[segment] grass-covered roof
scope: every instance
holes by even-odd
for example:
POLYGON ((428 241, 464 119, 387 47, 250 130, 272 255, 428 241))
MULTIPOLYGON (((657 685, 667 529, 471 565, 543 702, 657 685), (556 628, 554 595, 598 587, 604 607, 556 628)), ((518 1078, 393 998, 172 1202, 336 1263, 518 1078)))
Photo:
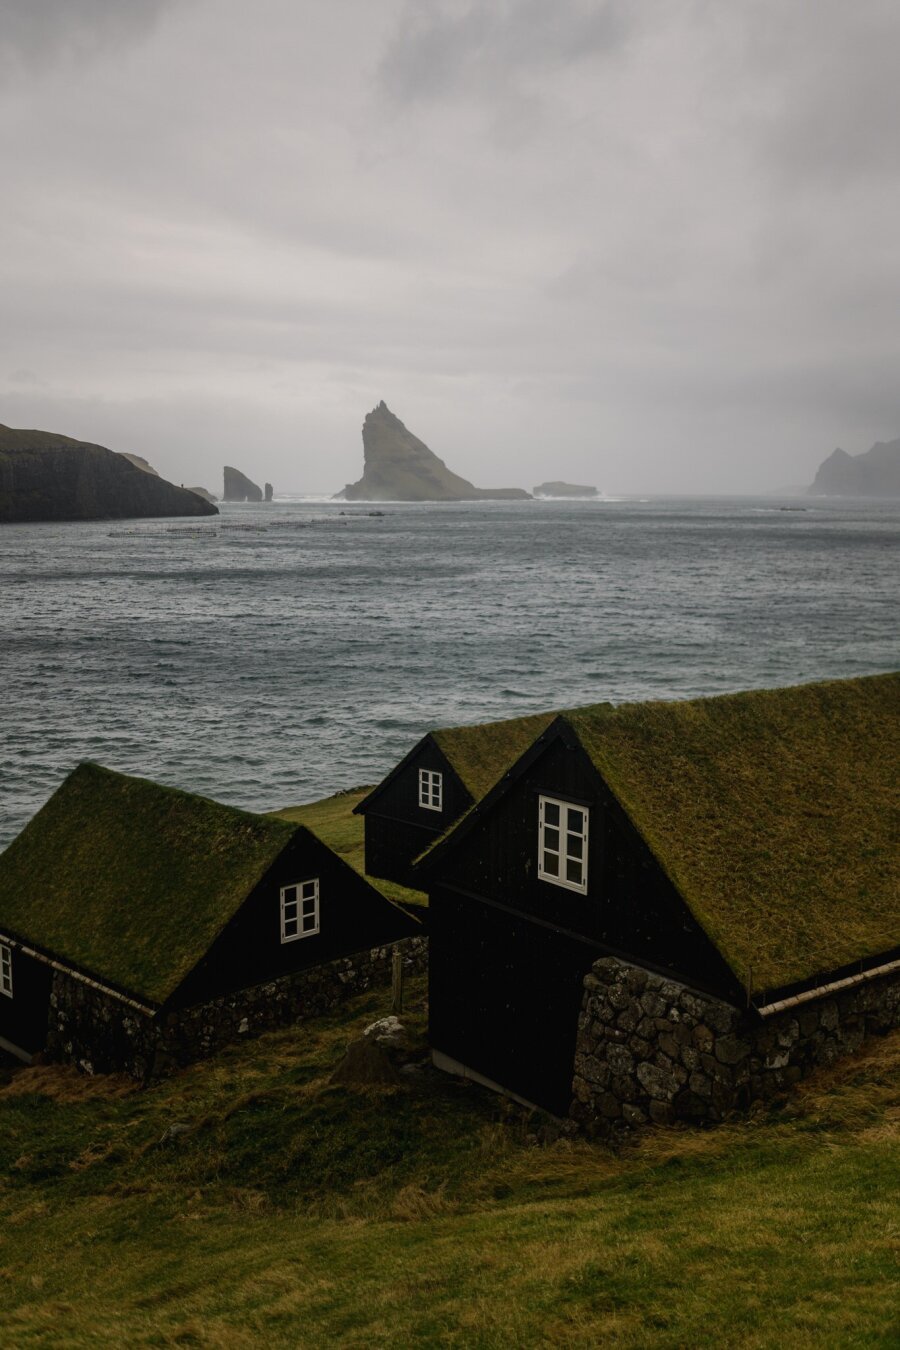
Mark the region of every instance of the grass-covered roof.
POLYGON ((368 875, 365 870, 364 818, 353 811, 368 795, 372 789, 363 787, 337 793, 327 798, 310 803, 281 809, 270 814, 277 817, 303 825, 368 882, 370 886, 392 902, 406 907, 427 905, 427 897, 424 893, 381 878, 368 875))
POLYGON ((580 710, 564 716, 697 918, 752 994, 806 980, 895 947, 900 941, 900 675, 892 674, 679 702, 658 702, 580 710))
POLYGON ((433 732, 433 738, 447 758, 476 802, 482 799, 502 775, 552 722, 556 714, 549 712, 495 722, 441 729, 433 732))
POLYGON ((257 816, 196 796, 85 763, 76 768, 0 858, 0 930, 9 930, 54 955, 150 1003, 162 1003, 190 971, 296 832, 297 826, 281 820, 257 816))

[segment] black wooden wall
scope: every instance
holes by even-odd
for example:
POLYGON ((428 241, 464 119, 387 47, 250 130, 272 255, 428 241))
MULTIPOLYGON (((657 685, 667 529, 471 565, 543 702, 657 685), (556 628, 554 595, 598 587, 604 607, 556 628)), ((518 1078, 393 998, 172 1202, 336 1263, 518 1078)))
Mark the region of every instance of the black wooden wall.
POLYGON ((301 828, 196 967, 187 976, 166 1006, 186 1006, 244 987, 422 932, 419 922, 388 901, 311 833, 301 828), (320 932, 282 944, 280 922, 280 887, 316 877, 320 883, 320 932))
POLYGON ((396 881, 406 886, 421 887, 421 880, 412 871, 412 861, 469 808, 473 800, 447 758, 432 738, 427 735, 394 777, 385 782, 365 811, 365 866, 367 874, 396 881), (419 769, 442 772, 443 778, 442 810, 438 812, 419 806, 419 769))
POLYGON ((433 1047, 536 1105, 561 1114, 569 1107, 576 1031, 584 978, 599 955, 613 953, 739 1002, 744 996, 735 976, 695 919, 574 736, 556 735, 514 782, 426 871, 430 900, 430 1022, 433 1047), (585 896, 538 878, 538 800, 542 792, 589 808, 588 887, 585 896))
POLYGON ((0 1036, 31 1055, 43 1049, 46 1042, 52 974, 52 968, 12 947, 11 951, 13 990, 13 997, 0 993, 0 1036))
POLYGON ((561 737, 554 738, 510 789, 435 867, 431 883, 479 896, 599 944, 620 954, 676 974, 725 997, 742 995, 733 973, 690 911, 577 741, 561 737), (542 792, 589 807, 588 888, 586 896, 538 878, 538 800, 542 792))

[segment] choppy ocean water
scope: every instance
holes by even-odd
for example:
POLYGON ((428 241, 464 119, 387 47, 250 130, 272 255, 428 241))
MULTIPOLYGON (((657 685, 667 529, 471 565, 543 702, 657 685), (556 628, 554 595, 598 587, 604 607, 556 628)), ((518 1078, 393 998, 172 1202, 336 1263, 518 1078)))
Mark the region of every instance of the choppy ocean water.
POLYGON ((649 500, 361 506, 304 501, 223 507, 219 522, 104 522, 7 526, 0 529, 0 670, 3 698, 0 744, 0 846, 11 839, 75 764, 85 758, 252 809, 270 809, 376 780, 429 728, 600 701, 689 696, 880 671, 900 666, 900 503, 653 499, 649 500))

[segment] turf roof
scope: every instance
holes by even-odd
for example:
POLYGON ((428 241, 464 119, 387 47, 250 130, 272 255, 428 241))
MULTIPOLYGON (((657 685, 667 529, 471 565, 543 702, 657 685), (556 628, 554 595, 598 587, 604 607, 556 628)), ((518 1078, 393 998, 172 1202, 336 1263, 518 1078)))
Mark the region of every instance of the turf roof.
POLYGON ((162 1003, 197 962, 299 828, 295 824, 251 814, 196 796, 85 763, 76 768, 0 858, 0 927, 149 1003, 162 1003))
POLYGON ((552 722, 556 714, 549 712, 507 720, 438 730, 432 733, 433 738, 447 758, 476 802, 482 799, 502 775, 552 722))
POLYGON ((752 994, 783 987, 890 950, 900 942, 900 674, 892 674, 679 702, 658 702, 581 710, 564 716, 698 920, 752 994))

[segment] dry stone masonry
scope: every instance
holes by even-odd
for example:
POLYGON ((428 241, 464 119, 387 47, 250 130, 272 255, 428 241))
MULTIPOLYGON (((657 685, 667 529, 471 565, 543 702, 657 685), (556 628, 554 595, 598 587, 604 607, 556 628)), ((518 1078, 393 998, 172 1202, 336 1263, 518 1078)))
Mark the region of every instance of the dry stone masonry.
POLYGON ((857 1050, 866 1036, 900 1025, 900 982, 897 972, 789 1007, 766 1018, 753 1009, 739 1009, 711 995, 699 993, 678 982, 614 958, 602 958, 586 978, 576 1044, 571 1116, 591 1130, 599 1131, 673 1121, 716 1122, 754 1100, 773 1098, 795 1083, 810 1069, 857 1050))
POLYGON ((197 1005, 150 1017, 60 970, 54 972, 46 1056, 51 1060, 77 1064, 84 1072, 123 1072, 142 1080, 163 1076, 187 1064, 210 1055, 235 1040, 323 1014, 354 995, 391 982, 393 948, 397 945, 402 953, 407 974, 423 972, 427 963, 427 939, 416 937, 374 948, 197 1005))

